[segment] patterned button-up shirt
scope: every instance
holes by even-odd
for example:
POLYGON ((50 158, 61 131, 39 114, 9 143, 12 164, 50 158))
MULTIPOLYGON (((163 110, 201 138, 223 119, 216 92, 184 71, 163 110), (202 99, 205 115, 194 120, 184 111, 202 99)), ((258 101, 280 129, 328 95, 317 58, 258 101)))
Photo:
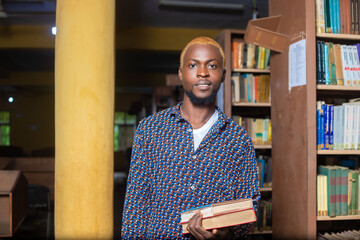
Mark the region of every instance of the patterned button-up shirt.
MULTIPOLYGON (((260 198, 257 166, 252 142, 246 131, 229 118, 218 109, 219 118, 202 141, 196 151, 194 151, 192 128, 191 124, 180 116, 180 104, 141 120, 135 135, 123 214, 122 239, 190 239, 191 235, 183 235, 180 223, 180 211, 213 203, 237 199, 252 198, 255 210, 257 210, 260 198)), ((236 239, 247 234, 246 225, 233 228, 236 239)))

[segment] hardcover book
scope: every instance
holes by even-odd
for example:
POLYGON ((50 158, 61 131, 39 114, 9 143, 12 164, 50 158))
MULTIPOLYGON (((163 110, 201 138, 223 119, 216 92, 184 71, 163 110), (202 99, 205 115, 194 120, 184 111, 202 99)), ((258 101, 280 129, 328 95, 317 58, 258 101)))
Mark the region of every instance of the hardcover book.
POLYGON ((238 225, 257 221, 256 218, 255 212, 253 208, 253 204, 252 199, 241 199, 235 200, 222 202, 196 208, 191 209, 181 212, 181 223, 184 234, 188 233, 187 228, 188 223, 192 216, 198 211, 202 212, 203 217, 202 222, 202 226, 206 229, 210 229, 219 228, 238 225))

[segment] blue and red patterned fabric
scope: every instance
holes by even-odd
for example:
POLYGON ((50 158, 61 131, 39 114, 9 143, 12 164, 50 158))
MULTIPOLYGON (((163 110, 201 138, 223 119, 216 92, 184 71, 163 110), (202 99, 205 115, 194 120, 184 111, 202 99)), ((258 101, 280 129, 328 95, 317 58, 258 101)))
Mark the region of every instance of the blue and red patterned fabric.
MULTIPOLYGON (((191 235, 182 235, 182 229, 180 224, 180 211, 213 203, 236 199, 252 198, 255 210, 257 210, 260 198, 257 166, 252 142, 246 131, 229 118, 218 109, 219 118, 194 152, 192 129, 192 125, 180 116, 180 104, 143 119, 139 124, 134 139, 131 163, 122 220, 122 239, 191 239, 191 235)), ((232 228, 236 239, 243 237, 247 234, 247 225, 232 228)))

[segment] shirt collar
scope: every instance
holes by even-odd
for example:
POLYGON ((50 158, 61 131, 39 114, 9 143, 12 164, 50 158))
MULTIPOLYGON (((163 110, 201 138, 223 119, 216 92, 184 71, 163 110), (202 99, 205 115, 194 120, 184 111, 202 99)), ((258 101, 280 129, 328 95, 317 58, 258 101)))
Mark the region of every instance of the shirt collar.
MULTIPOLYGON (((186 120, 181 116, 180 111, 180 106, 182 105, 182 101, 170 109, 170 114, 175 117, 175 120, 177 121, 186 120)), ((231 120, 228 116, 224 114, 218 106, 215 106, 217 110, 219 115, 218 120, 219 125, 220 129, 222 127, 231 120)))

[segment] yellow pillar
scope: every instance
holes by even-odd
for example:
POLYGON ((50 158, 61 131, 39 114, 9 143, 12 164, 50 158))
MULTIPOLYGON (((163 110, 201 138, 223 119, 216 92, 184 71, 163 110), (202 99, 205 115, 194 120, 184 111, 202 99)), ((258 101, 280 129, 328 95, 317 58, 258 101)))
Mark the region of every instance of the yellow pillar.
POLYGON ((55 145, 56 149, 55 162, 55 239, 111 239, 113 235, 113 126, 114 104, 114 58, 115 0, 58 0, 56 14, 57 33, 55 45, 55 145))

